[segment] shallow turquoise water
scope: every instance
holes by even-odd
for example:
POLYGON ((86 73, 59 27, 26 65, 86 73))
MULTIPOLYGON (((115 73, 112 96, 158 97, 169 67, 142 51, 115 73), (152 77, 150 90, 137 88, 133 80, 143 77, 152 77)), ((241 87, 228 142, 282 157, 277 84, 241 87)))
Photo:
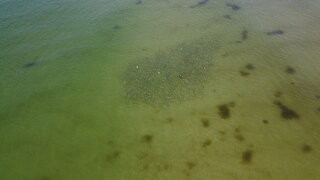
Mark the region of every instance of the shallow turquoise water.
POLYGON ((197 1, 169 1, 164 0, 144 1, 74 1, 0 0, 0 179, 176 179, 304 179, 319 179, 320 175, 317 169, 319 162, 319 97, 320 93, 319 78, 319 23, 318 2, 272 1, 210 1, 197 7, 197 1), (282 30, 285 34, 268 36, 267 32, 282 30), (240 10, 233 10, 229 4, 239 6, 240 10))

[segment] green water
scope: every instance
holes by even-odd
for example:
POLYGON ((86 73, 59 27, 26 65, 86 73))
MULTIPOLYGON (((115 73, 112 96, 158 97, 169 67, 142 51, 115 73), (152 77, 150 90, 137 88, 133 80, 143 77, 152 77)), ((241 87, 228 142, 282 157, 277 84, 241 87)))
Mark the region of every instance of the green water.
POLYGON ((200 1, 186 0, 157 0, 127 1, 106 0, 80 1, 0 0, 0 179, 46 180, 60 179, 145 180, 162 179, 171 180, 184 179, 319 179, 320 147, 319 139, 320 91, 319 32, 320 2, 249 0, 236 1, 210 0, 202 5, 196 5, 200 1), (284 34, 267 34, 279 30, 284 34))

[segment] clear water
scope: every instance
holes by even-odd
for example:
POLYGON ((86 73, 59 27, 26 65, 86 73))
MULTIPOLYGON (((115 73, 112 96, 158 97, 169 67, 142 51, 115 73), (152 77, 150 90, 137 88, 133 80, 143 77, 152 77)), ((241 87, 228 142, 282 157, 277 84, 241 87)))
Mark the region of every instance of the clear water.
POLYGON ((0 0, 0 179, 36 180, 45 179, 105 179, 109 180, 148 179, 297 179, 319 179, 320 147, 319 139, 320 135, 320 80, 319 52, 320 22, 320 1, 269 0, 213 1, 175 0, 144 0, 140 1, 118 0, 67 1, 29 0, 0 0))

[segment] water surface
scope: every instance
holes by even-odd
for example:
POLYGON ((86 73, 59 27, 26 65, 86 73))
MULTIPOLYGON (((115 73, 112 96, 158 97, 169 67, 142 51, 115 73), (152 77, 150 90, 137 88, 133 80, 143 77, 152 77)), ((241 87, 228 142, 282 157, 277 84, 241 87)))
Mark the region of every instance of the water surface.
POLYGON ((319 150, 320 78, 319 54, 320 5, 319 1, 288 1, 253 0, 230 1, 158 0, 118 1, 110 0, 76 1, 0 0, 0 168, 0 179, 106 179, 110 180, 145 179, 173 179, 319 179, 320 154, 319 150))

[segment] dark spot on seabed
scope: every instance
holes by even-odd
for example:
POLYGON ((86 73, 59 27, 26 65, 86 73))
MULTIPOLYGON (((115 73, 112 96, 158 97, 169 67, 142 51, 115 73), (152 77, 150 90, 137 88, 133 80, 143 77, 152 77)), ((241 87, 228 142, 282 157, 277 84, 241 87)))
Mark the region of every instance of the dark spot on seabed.
POLYGON ((280 35, 284 34, 284 31, 280 30, 276 30, 272 31, 265 33, 268 35, 280 35))
POLYGON ((274 104, 278 106, 280 108, 281 112, 282 119, 283 118, 288 120, 295 119, 299 119, 300 117, 294 110, 290 109, 286 106, 280 102, 279 101, 275 101, 274 104))
POLYGON ((224 15, 223 17, 227 19, 231 19, 231 16, 229 15, 224 15))
POLYGON ((186 163, 186 166, 189 167, 187 168, 191 170, 192 169, 196 166, 196 163, 190 161, 186 163))
POLYGON ((245 71, 240 71, 241 76, 246 76, 250 75, 250 73, 245 71))
POLYGON ((30 62, 25 64, 24 63, 23 68, 29 68, 34 66, 38 63, 34 62, 30 62))
POLYGON ((153 142, 153 137, 154 139, 153 135, 144 135, 142 138, 142 142, 145 143, 149 144, 153 142))
POLYGON ((211 145, 212 141, 208 139, 207 140, 206 139, 202 145, 203 148, 205 148, 211 145))
POLYGON ((119 157, 121 153, 120 151, 116 151, 112 152, 112 153, 107 155, 106 157, 106 161, 109 162, 113 161, 115 159, 119 158, 119 157))
POLYGON ((252 161, 253 153, 255 153, 251 150, 247 150, 243 152, 242 155, 242 163, 247 164, 251 163, 252 161))
POLYGON ((236 5, 237 4, 227 3, 226 5, 231 8, 233 8, 231 9, 235 11, 240 10, 240 6, 236 5))
POLYGON ((310 145, 304 144, 302 147, 302 152, 307 153, 308 153, 312 151, 312 147, 310 145))
POLYGON ((116 25, 112 27, 114 28, 112 29, 120 29, 122 27, 118 25, 116 25))
POLYGON ((148 170, 149 168, 149 164, 145 164, 143 167, 144 170, 148 170))
POLYGON ((264 120, 262 121, 264 124, 268 124, 269 123, 268 120, 264 120))
POLYGON ((192 8, 193 8, 205 5, 210 1, 208 0, 201 0, 203 1, 200 1, 196 4, 189 7, 192 8))
POLYGON ((234 134, 234 136, 237 140, 241 142, 245 140, 246 139, 242 136, 244 135, 238 134, 234 134))
POLYGON ((164 170, 169 170, 170 166, 169 164, 164 164, 163 167, 164 170))
POLYGON ((253 64, 249 63, 245 65, 245 68, 249 70, 254 70, 255 68, 253 64))
POLYGON ((289 66, 287 66, 285 72, 289 74, 294 74, 295 73, 295 69, 289 66))
POLYGON ((172 117, 168 117, 167 119, 166 117, 166 122, 170 123, 173 122, 173 118, 172 117))
POLYGON ((234 129, 235 131, 234 135, 235 139, 241 142, 245 140, 244 136, 241 134, 240 129, 239 127, 234 129))
POLYGON ((231 115, 230 110, 228 104, 221 104, 223 105, 218 105, 218 112, 219 116, 223 119, 227 119, 230 118, 231 115))
MULTIPOLYGON (((251 71, 255 69, 254 65, 253 65, 250 63, 249 63, 245 65, 245 68, 250 71, 251 71)), ((251 74, 249 72, 244 70, 241 70, 239 71, 241 76, 248 76, 251 74)))
POLYGON ((201 120, 202 126, 206 128, 210 126, 210 124, 209 119, 203 118, 201 120))
POLYGON ((138 5, 142 4, 143 1, 141 0, 137 0, 135 4, 138 5))
POLYGON ((248 31, 246 30, 245 29, 242 33, 242 40, 244 40, 248 39, 248 31))
POLYGON ((276 92, 275 92, 274 96, 278 98, 282 96, 282 92, 278 91, 276 92))

